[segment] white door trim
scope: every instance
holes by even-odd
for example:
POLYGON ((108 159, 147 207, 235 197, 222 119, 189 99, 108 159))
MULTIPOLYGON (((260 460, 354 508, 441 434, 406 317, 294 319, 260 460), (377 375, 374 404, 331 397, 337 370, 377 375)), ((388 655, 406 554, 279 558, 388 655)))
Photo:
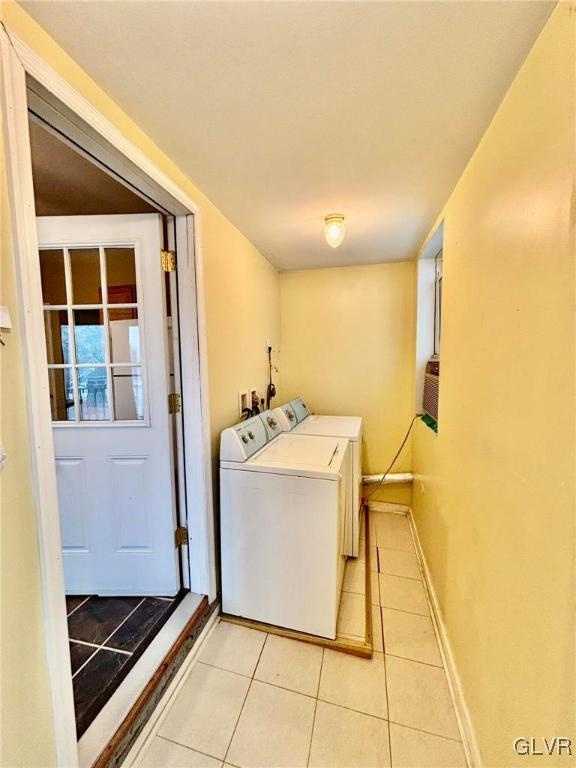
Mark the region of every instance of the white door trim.
POLYGON ((31 457, 41 565, 45 642, 50 681, 57 765, 78 766, 78 760, 68 642, 54 459, 42 312, 42 303, 28 121, 26 78, 28 73, 137 167, 142 176, 170 194, 193 216, 176 216, 178 227, 186 230, 186 258, 180 260, 178 276, 182 311, 196 310, 189 323, 198 329, 198 345, 188 344, 183 350, 183 385, 185 393, 195 393, 185 411, 185 436, 191 443, 187 456, 189 476, 188 499, 201 499, 201 504, 188 515, 190 538, 193 543, 191 589, 214 600, 216 596, 216 580, 213 517, 203 258, 199 207, 132 142, 12 32, 3 26, 0 30, 1 96, 15 265, 26 384, 31 457), (191 424, 194 413, 201 417, 195 424, 191 424), (191 233, 189 219, 194 219, 191 233))

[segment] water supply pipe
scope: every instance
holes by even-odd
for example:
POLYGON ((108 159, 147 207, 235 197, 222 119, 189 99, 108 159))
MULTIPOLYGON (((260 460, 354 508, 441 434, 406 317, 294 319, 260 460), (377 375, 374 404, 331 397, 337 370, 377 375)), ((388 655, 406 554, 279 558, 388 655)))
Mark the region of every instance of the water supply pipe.
POLYGON ((402 484, 411 483, 413 480, 413 472, 403 472, 401 473, 390 473, 385 476, 382 474, 375 474, 363 476, 362 479, 363 484, 370 484, 379 483, 383 485, 402 484))

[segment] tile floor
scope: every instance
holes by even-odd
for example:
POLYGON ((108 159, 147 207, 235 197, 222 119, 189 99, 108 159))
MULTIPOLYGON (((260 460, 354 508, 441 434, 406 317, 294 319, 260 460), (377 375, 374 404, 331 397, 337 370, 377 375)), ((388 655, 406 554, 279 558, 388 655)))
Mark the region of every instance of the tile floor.
MULTIPOLYGON (((376 649, 371 661, 221 621, 208 637, 170 709, 161 720, 140 763, 144 768, 180 768, 229 766, 271 768, 310 766, 321 768, 359 768, 391 766, 395 768, 461 768, 467 765, 414 551, 407 519, 390 513, 371 513, 373 608, 376 649)), ((341 623, 353 637, 359 637, 358 601, 363 599, 364 583, 356 573, 347 573, 341 623)))
POLYGON ((80 738, 167 619, 179 598, 127 597, 67 596, 68 627, 71 665, 72 669, 77 735, 80 738))

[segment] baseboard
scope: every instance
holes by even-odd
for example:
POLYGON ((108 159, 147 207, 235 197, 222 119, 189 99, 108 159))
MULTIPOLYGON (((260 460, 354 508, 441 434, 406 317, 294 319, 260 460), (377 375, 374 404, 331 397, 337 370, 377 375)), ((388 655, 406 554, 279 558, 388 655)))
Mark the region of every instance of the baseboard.
POLYGON ((437 636, 451 694, 456 714, 468 765, 472 768, 482 768, 482 760, 475 732, 469 710, 466 703, 460 678, 442 617, 438 600, 433 584, 430 571, 425 557, 411 509, 409 509, 407 514, 423 576, 432 619, 437 636))
POLYGON ((189 669, 198 656, 208 636, 219 619, 219 608, 217 607, 211 615, 187 657, 172 680, 156 707, 152 715, 148 720, 132 746, 122 765, 122 768, 132 768, 140 764, 149 745, 155 736, 161 723, 167 714, 173 701, 184 684, 189 669))

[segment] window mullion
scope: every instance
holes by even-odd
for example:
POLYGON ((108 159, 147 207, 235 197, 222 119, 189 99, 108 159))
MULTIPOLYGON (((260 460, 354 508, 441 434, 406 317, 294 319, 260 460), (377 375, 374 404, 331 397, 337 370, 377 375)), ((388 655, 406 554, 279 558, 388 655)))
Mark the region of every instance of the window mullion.
POLYGON ((106 262, 105 247, 99 246, 100 261, 101 283, 103 310, 103 315, 105 342, 105 357, 108 395, 109 415, 109 421, 114 421, 115 408, 114 405, 114 396, 112 384, 110 337, 108 299, 107 273, 106 262))
POLYGON ((75 330, 72 306, 73 302, 72 283, 70 256, 69 249, 65 246, 64 251, 65 281, 66 285, 67 306, 66 309, 68 320, 68 352, 70 360, 74 399, 74 419, 77 424, 80 420, 80 397, 76 369, 76 353, 75 330))

